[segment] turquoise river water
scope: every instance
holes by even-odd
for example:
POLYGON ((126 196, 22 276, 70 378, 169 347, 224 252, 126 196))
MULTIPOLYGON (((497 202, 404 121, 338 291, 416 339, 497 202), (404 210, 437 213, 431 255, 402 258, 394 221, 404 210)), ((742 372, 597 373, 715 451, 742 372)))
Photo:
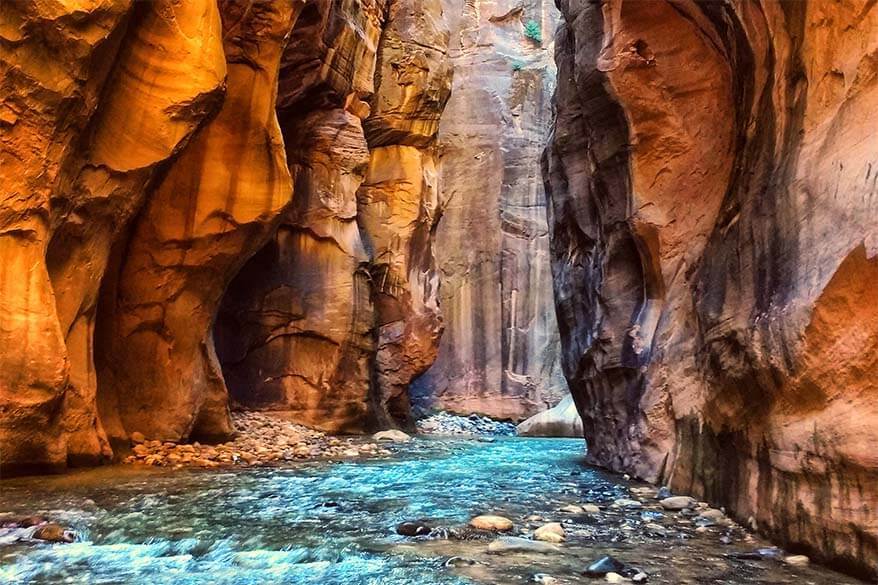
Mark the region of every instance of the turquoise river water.
POLYGON ((533 583, 535 573, 552 574, 561 584, 606 582, 582 576, 583 569, 599 555, 610 554, 643 568, 650 576, 649 583, 783 583, 834 585, 857 581, 818 567, 792 567, 773 559, 740 560, 729 554, 767 545, 741 532, 708 529, 696 532, 692 523, 658 511, 612 510, 593 518, 558 511, 565 504, 590 501, 605 505, 630 493, 628 483, 584 464, 581 440, 501 438, 489 443, 472 439, 420 439, 400 447, 391 459, 218 470, 182 469, 175 470, 117 466, 54 477, 12 479, 0 483, 0 513, 6 516, 42 514, 76 530, 78 538, 72 545, 19 542, 0 546, 0 583, 167 584, 240 584, 277 583, 453 585, 475 583, 533 583), (488 539, 407 538, 394 533, 397 523, 424 517, 437 526, 458 527, 478 513, 496 513, 511 517, 526 536, 529 515, 565 522, 568 538, 556 554, 487 554, 488 539), (667 525, 667 532, 656 537, 643 528, 647 523, 667 525), (464 557, 470 561, 445 563, 451 557, 464 557))

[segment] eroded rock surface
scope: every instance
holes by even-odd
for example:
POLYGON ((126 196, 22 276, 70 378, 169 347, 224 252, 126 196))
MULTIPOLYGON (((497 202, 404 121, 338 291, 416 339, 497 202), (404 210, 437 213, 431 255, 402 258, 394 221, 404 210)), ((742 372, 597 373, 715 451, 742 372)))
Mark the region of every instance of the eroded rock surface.
POLYGON ((451 66, 447 57, 449 34, 443 18, 440 0, 414 0, 410 2, 391 2, 379 46, 376 74, 376 92, 371 101, 371 113, 363 124, 370 151, 370 159, 365 179, 357 195, 358 221, 370 259, 369 265, 375 310, 376 348, 374 371, 376 419, 379 426, 412 426, 408 384, 433 364, 443 328, 438 303, 439 276, 433 252, 432 237, 441 213, 437 181, 435 142, 440 117, 451 91, 451 66))
POLYGON ((543 169, 549 190, 553 267, 565 372, 583 419, 591 460, 723 504, 778 539, 810 550, 819 557, 873 574, 878 560, 878 429, 874 385, 878 331, 874 296, 878 133, 872 119, 878 96, 878 18, 873 2, 742 3, 614 2, 560 4, 566 21, 558 36, 557 126, 543 169))
POLYGON ((518 421, 557 403, 567 391, 560 365, 560 347, 554 311, 544 190, 538 162, 551 128, 551 97, 554 87, 553 37, 559 14, 552 1, 477 3, 446 0, 443 5, 452 31, 450 56, 454 66, 454 89, 439 126, 439 182, 444 210, 434 242, 441 279, 441 306, 445 327, 436 362, 413 386, 413 398, 422 410, 438 409, 465 414, 475 412, 518 421), (540 39, 527 36, 528 26, 541 33, 540 39))
POLYGON ((268 244, 246 265, 226 293, 216 329, 218 351, 233 401, 251 408, 281 411, 293 420, 328 431, 361 432, 373 424, 370 390, 374 314, 364 248, 357 221, 357 191, 365 176, 369 155, 361 120, 370 111, 362 99, 372 94, 377 47, 385 15, 377 4, 313 3, 308 5, 296 25, 283 59, 281 88, 278 101, 290 171, 294 179, 294 203, 283 215, 280 228, 268 244), (321 51, 315 58, 314 46, 321 51))

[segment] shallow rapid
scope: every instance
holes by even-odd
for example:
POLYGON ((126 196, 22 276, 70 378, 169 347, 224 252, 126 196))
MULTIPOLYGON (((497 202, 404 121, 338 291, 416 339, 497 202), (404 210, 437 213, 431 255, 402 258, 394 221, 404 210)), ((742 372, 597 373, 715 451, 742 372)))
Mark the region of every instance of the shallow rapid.
POLYGON ((582 440, 502 438, 489 442, 472 439, 419 439, 400 446, 392 459, 219 470, 169 469, 117 466, 62 476, 14 479, 0 483, 0 512, 7 516, 43 514, 77 530, 76 543, 51 545, 22 542, 0 546, 0 582, 23 583, 251 584, 258 583, 387 584, 445 585, 471 583, 527 583, 537 573, 551 574, 562 583, 591 583, 580 574, 590 561, 606 553, 642 567, 650 576, 650 583, 806 583, 834 585, 856 581, 821 568, 788 566, 776 560, 731 559, 728 554, 765 545, 743 534, 731 544, 719 545, 719 531, 696 531, 670 514, 607 507, 616 499, 630 494, 627 483, 584 464, 582 440), (486 554, 489 538, 471 540, 415 539, 396 535, 395 526, 405 520, 430 519, 433 526, 462 526, 474 515, 487 512, 505 515, 525 529, 529 515, 565 522, 568 539, 557 554, 486 554), (608 511, 593 518, 558 511, 567 503, 598 502, 608 511), (667 522, 667 534, 649 535, 643 525, 667 522), (448 557, 473 559, 462 567, 446 566, 448 557))

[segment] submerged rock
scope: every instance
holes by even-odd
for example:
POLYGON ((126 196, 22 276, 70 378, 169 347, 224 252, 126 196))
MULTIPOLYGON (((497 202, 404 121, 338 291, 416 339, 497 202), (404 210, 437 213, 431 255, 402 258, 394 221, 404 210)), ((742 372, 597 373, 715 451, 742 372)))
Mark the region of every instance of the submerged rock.
POLYGON ((519 537, 506 536, 498 538, 489 544, 487 552, 500 554, 504 553, 527 552, 538 553, 543 554, 559 552, 558 546, 550 543, 531 540, 519 537))
POLYGON ((418 521, 407 521, 399 524, 396 529, 397 534, 405 536, 422 536, 430 534, 432 527, 425 523, 418 521))

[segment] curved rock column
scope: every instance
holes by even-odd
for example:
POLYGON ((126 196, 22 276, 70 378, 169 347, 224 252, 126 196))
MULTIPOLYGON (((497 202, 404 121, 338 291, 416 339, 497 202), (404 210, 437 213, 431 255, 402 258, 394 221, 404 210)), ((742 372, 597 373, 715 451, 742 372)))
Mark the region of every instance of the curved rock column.
POLYGON ((1 260, 0 335, 10 335, 4 352, 0 362, 0 392, 4 397, 1 465, 4 471, 28 471, 94 462, 112 455, 97 410, 93 339, 98 292, 112 245, 120 240, 130 217, 137 210, 160 163, 173 156, 202 121, 218 106, 225 74, 216 4, 207 0, 180 5, 167 1, 138 4, 131 11, 127 2, 94 2, 74 13, 41 13, 49 6, 10 5, 4 16, 18 18, 20 38, 4 40, 17 48, 4 54, 4 130, 2 167, 13 178, 4 226, 3 247, 9 257, 1 260), (19 178, 31 186, 28 200, 17 195, 19 178))
POLYGON ((275 110, 279 66, 283 49, 301 5, 293 0, 278 2, 239 1, 220 3, 225 54, 228 70, 226 97, 218 114, 197 134, 170 167, 138 217, 126 249, 100 343, 104 351, 101 383, 117 409, 123 432, 139 431, 149 438, 178 441, 189 438, 221 439, 233 432, 228 410, 227 394, 215 353, 211 329, 219 303, 229 282, 252 254, 262 247, 276 226, 281 212, 291 202, 292 187, 275 110))
POLYGON ((363 432, 374 424, 370 395, 373 314, 365 251, 358 228, 356 192, 363 180, 370 156, 361 123, 369 108, 360 99, 372 93, 377 46, 384 14, 367 2, 349 4, 314 2, 305 7, 285 53, 278 106, 295 193, 293 205, 285 212, 277 235, 248 263, 228 289, 216 327, 218 351, 233 401, 248 408, 271 410, 304 424, 333 432, 363 432))
POLYGON ((878 14, 868 2, 747 3, 631 2, 615 0, 601 3, 561 3, 566 22, 558 36, 558 116, 544 171, 549 191, 553 268, 565 372, 582 416, 591 460, 722 504, 776 538, 851 570, 873 575, 878 565, 878 532, 873 511, 878 508, 878 404, 874 399, 878 331, 871 282, 875 269, 877 134, 871 119, 878 96, 878 14))
POLYGON ((371 154, 365 180, 358 193, 358 220, 369 255, 376 318, 377 340, 374 377, 375 405, 379 426, 411 425, 409 383, 433 364, 442 328, 438 304, 438 275, 432 248, 432 234, 440 215, 434 143, 440 117, 451 90, 451 68, 447 56, 449 36, 439 0, 394 0, 389 3, 387 22, 379 44, 375 94, 371 101, 371 113, 363 125, 371 154))

